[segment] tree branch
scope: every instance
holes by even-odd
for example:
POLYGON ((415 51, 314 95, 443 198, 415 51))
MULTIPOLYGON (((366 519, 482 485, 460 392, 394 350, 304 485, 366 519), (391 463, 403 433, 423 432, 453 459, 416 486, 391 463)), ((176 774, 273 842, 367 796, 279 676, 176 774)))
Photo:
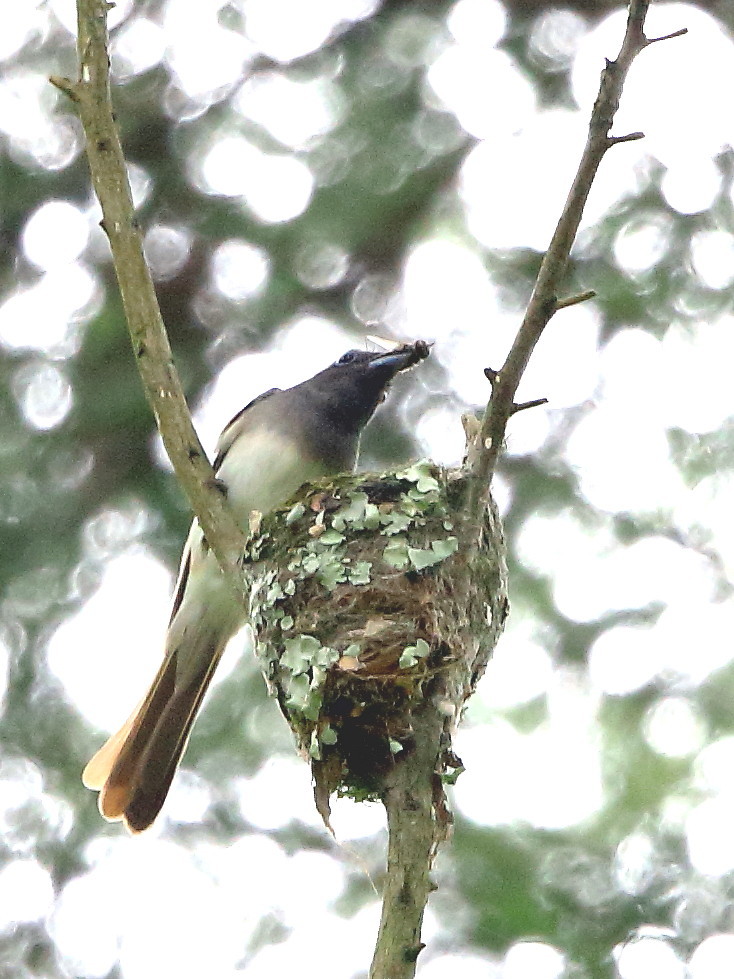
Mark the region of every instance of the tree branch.
MULTIPOLYGON (((143 258, 141 237, 134 212, 121 148, 111 109, 105 0, 78 0, 80 81, 53 80, 77 104, 85 133, 92 180, 103 211, 103 225, 110 242, 134 352, 147 397, 179 481, 220 564, 242 596, 245 592, 239 564, 246 540, 214 483, 214 476, 191 423, 156 300, 153 284, 143 258)), ((467 468, 470 475, 465 511, 472 549, 478 546, 490 485, 510 416, 543 401, 515 403, 518 385, 539 337, 556 310, 591 297, 587 293, 559 301, 558 294, 589 191, 603 156, 612 145, 642 136, 637 133, 615 138, 609 135, 627 73, 635 57, 651 42, 642 32, 649 0, 630 0, 628 24, 618 58, 605 67, 589 126, 587 142, 567 200, 539 272, 526 314, 502 369, 489 372, 492 390, 484 416, 469 446, 467 468)), ((378 941, 369 979, 411 979, 421 947, 420 932, 425 905, 432 887, 429 870, 448 823, 436 770, 444 718, 434 706, 414 717, 415 750, 386 777, 381 791, 389 823, 388 869, 378 941)), ((472 574, 468 562, 464 560, 465 575, 472 574)))
MULTIPOLYGON (((650 43, 643 31, 649 0, 630 0, 627 28, 617 61, 608 63, 602 73, 599 93, 591 115, 587 140, 573 184, 541 266, 524 319, 501 369, 484 368, 492 391, 481 423, 470 415, 462 419, 468 439, 465 466, 468 488, 464 498, 463 538, 468 547, 454 567, 457 582, 476 573, 490 486, 510 416, 546 402, 542 398, 517 404, 515 397, 519 382, 542 331, 557 310, 594 298, 590 291, 559 300, 559 291, 590 188, 605 152, 616 143, 642 137, 639 133, 617 138, 609 135, 628 70, 637 54, 650 43)), ((416 758, 403 758, 385 782, 382 797, 389 818, 388 870, 379 935, 369 979, 413 979, 416 959, 421 949, 420 930, 424 910, 431 888, 429 874, 436 848, 441 841, 441 827, 448 824, 439 802, 443 793, 436 793, 436 753, 441 731, 430 728, 430 702, 424 705, 423 728, 415 730, 416 758)))
POLYGON ((415 749, 399 762, 385 779, 382 794, 388 821, 388 843, 387 870, 379 931, 368 979, 411 979, 415 975, 416 961, 422 948, 421 929, 425 906, 434 887, 429 873, 438 847, 448 830, 443 790, 437 770, 439 746, 445 719, 429 699, 423 710, 413 715, 415 749))
POLYGON ((627 74, 635 57, 650 44, 683 34, 685 28, 663 38, 647 39, 643 27, 650 0, 630 0, 626 31, 617 60, 608 63, 601 75, 600 88, 591 116, 586 144, 564 208, 542 263, 525 316, 502 368, 494 374, 490 398, 474 443, 467 453, 471 478, 466 502, 467 540, 475 547, 481 525, 481 517, 504 438, 508 420, 517 410, 514 399, 519 383, 533 351, 544 329, 557 309, 588 298, 588 294, 559 302, 558 294, 590 189, 604 155, 611 146, 642 137, 641 132, 614 138, 609 135, 627 74))
POLYGON ((154 286, 143 255, 142 238, 134 211, 124 159, 111 103, 106 15, 110 5, 103 0, 77 0, 79 81, 53 77, 51 81, 76 103, 86 137, 86 148, 93 185, 103 212, 102 226, 108 237, 135 358, 148 402, 152 408, 160 434, 178 480, 224 573, 228 576, 242 601, 246 591, 240 568, 246 540, 216 484, 213 471, 193 427, 156 298, 154 286))

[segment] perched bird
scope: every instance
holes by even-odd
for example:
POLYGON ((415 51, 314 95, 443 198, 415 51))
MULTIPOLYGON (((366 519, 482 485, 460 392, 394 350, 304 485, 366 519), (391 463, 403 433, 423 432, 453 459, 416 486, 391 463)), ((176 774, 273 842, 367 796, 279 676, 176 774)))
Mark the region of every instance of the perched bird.
MULTIPOLYGON (((166 640, 164 660, 147 694, 121 729, 94 755, 82 773, 85 786, 100 791, 99 810, 107 820, 123 820, 130 831, 139 832, 151 825, 162 807, 188 739, 195 718, 228 639, 243 625, 245 614, 206 543, 198 522, 194 520, 183 553, 166 640)), ((422 342, 385 352, 350 351, 317 375, 287 390, 272 389, 251 402, 234 417, 220 435, 213 467, 238 521, 246 528, 252 510, 264 513, 286 502, 304 482, 354 469, 361 434, 394 376, 428 355, 428 345, 422 342)))

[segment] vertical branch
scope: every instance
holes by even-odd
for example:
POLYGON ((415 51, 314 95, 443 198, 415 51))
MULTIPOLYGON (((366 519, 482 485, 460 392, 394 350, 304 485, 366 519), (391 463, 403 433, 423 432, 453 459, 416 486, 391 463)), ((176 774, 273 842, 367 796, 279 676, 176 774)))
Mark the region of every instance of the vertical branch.
POLYGON ((388 844, 387 869, 379 931, 369 979, 411 979, 415 974, 417 958, 422 948, 421 931, 423 916, 430 892, 434 889, 429 875, 437 847, 446 835, 446 816, 442 783, 436 771, 445 718, 430 698, 413 717, 415 749, 410 756, 399 761, 384 781, 382 796, 388 819, 388 844))
MULTIPOLYGON (((644 36, 643 26, 650 0, 630 0, 626 31, 618 58, 607 64, 602 74, 599 92, 590 118, 588 138, 571 189, 541 266, 528 308, 501 371, 486 371, 493 389, 482 421, 469 439, 466 468, 468 486, 464 502, 464 539, 469 546, 463 564, 456 569, 457 581, 474 572, 490 485, 510 415, 542 402, 515 403, 516 390, 533 350, 552 315, 559 309, 592 297, 590 293, 559 300, 558 293, 593 180, 606 151, 617 143, 643 138, 641 132, 615 138, 609 135, 629 69, 635 57, 652 42, 644 36)), ((378 940, 369 979, 413 979, 417 957, 421 949, 420 932, 424 909, 431 887, 429 873, 440 837, 442 789, 436 795, 436 761, 441 729, 433 725, 431 701, 427 702, 415 729, 416 757, 401 760, 384 784, 382 798, 389 817, 388 870, 378 940)))
POLYGON ((241 596, 245 593, 239 564, 246 540, 216 485, 213 472, 194 429, 172 355, 149 270, 144 259, 141 234, 133 206, 126 168, 112 107, 110 89, 107 20, 109 4, 103 0, 77 0, 79 73, 78 81, 55 77, 50 80, 76 103, 85 134, 86 148, 93 185, 103 212, 102 226, 108 237, 135 358, 146 395, 177 478, 191 504, 219 564, 241 596))
POLYGON ((470 452, 470 484, 465 508, 469 541, 476 542, 483 508, 502 445, 508 420, 521 407, 515 404, 515 394, 530 357, 544 329, 557 309, 589 297, 589 293, 569 300, 561 300, 558 295, 589 192, 601 162, 608 149, 615 144, 643 138, 643 133, 634 133, 619 137, 609 135, 629 69, 636 56, 653 42, 685 34, 685 29, 662 38, 647 39, 643 29, 650 0, 630 0, 625 34, 617 59, 607 63, 602 73, 598 95, 592 111, 586 144, 565 205, 540 268, 526 313, 505 362, 499 371, 491 371, 492 391, 480 428, 470 452))

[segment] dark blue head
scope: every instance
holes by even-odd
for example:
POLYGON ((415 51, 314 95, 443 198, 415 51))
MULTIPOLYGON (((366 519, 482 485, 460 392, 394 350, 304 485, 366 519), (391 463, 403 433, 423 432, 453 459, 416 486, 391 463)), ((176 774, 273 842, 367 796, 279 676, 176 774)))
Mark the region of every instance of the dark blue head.
POLYGON ((391 351, 370 352, 357 350, 348 351, 334 363, 310 379, 292 389, 304 415, 316 420, 319 428, 328 427, 331 439, 338 434, 347 437, 358 436, 383 398, 391 380, 400 372, 410 367, 428 355, 428 346, 419 342, 414 345, 407 345, 391 351))
POLYGON ((384 397, 389 384, 396 375, 412 366, 428 354, 427 345, 402 346, 392 351, 371 352, 356 350, 349 350, 333 364, 313 379, 323 391, 327 392, 331 408, 340 418, 340 424, 360 432, 384 397))
POLYGON ((396 374, 410 367, 428 355, 428 345, 419 341, 387 352, 348 351, 334 363, 311 378, 282 393, 282 397, 272 396, 273 407, 281 403, 280 415, 274 422, 287 431, 297 431, 310 456, 321 461, 330 472, 347 471, 353 467, 357 454, 360 434, 378 405, 383 399, 390 382, 396 374))

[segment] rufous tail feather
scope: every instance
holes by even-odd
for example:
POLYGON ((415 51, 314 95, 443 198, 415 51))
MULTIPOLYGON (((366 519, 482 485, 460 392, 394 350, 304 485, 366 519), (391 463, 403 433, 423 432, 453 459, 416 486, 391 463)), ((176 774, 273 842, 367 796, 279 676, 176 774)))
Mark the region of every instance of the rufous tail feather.
POLYGON ((211 644, 201 655, 202 669, 177 689, 176 679, 178 656, 176 649, 167 655, 147 695, 119 730, 108 739, 87 764, 82 775, 83 785, 100 792, 98 804, 101 815, 109 821, 124 820, 126 827, 133 833, 140 832, 152 824, 164 802, 189 737, 192 725, 220 658, 224 643, 220 641, 211 644))

